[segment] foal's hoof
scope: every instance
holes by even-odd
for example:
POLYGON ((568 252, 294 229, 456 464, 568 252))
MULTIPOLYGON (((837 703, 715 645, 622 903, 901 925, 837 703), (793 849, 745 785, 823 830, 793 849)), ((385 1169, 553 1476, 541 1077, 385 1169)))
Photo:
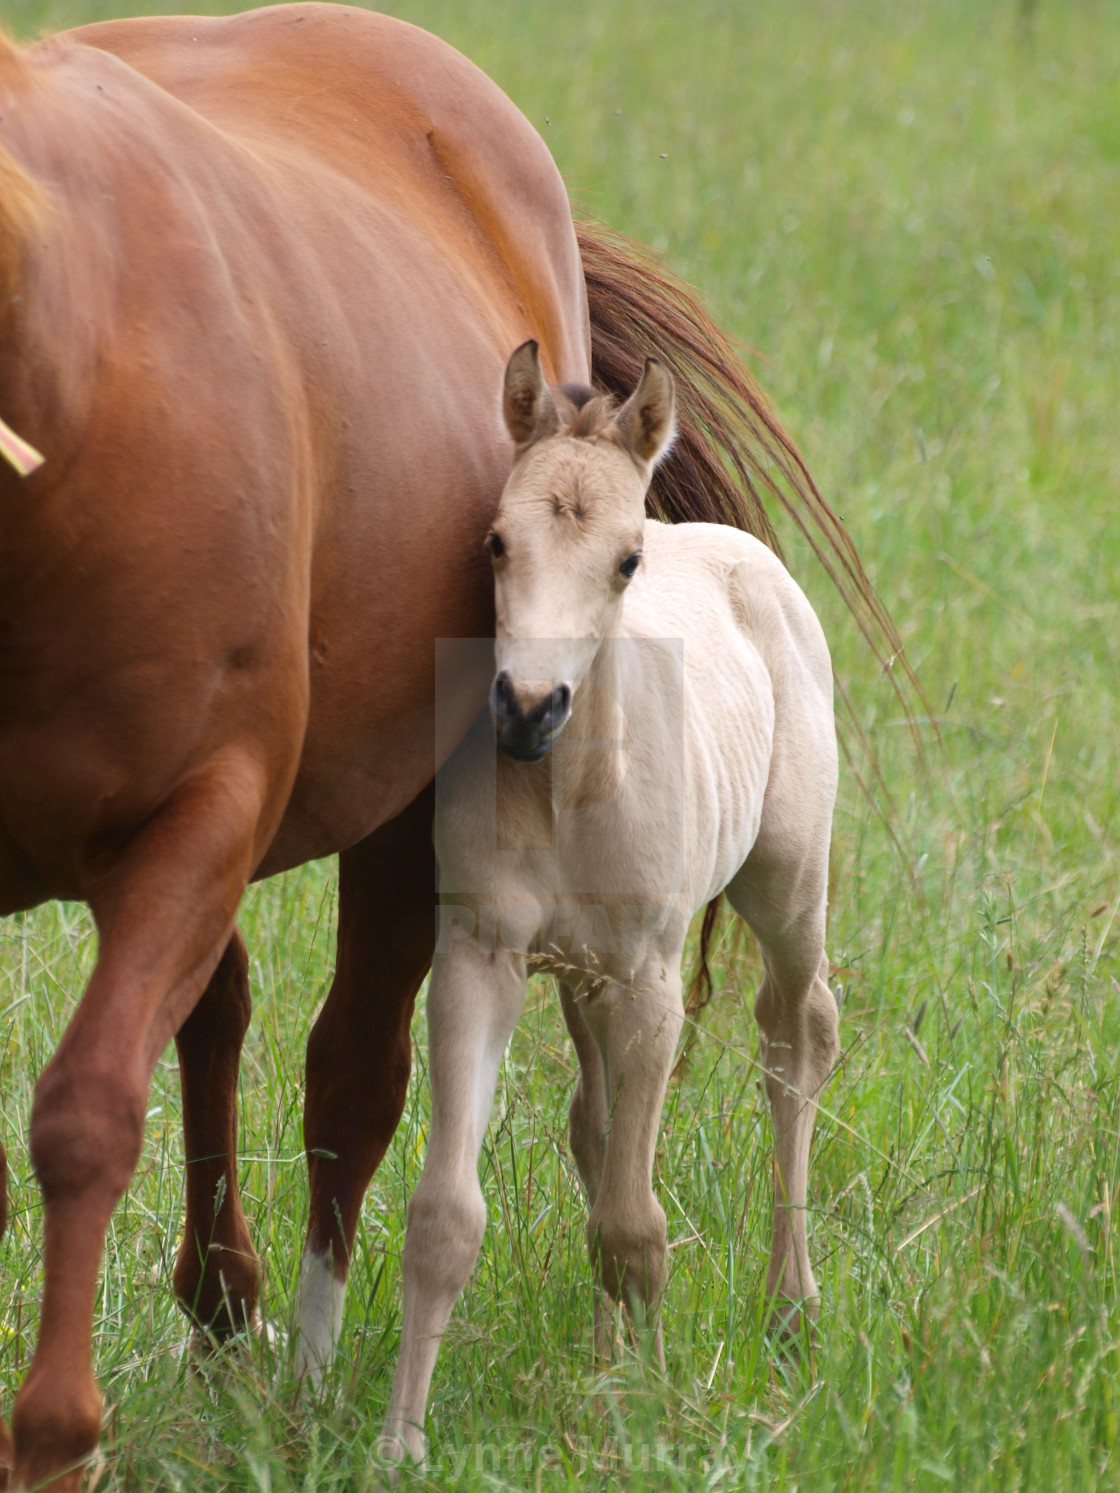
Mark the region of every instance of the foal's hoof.
POLYGON ((775 1347, 786 1356, 797 1357, 806 1352, 811 1353, 815 1346, 817 1334, 817 1320, 819 1316, 819 1299, 794 1300, 779 1297, 773 1304, 767 1327, 767 1333, 775 1347))
POLYGON ((409 1427, 405 1430, 385 1430, 377 1444, 377 1464, 380 1471, 380 1484, 377 1493, 385 1493, 400 1486, 402 1469, 423 1470, 426 1464, 427 1450, 426 1438, 417 1428, 409 1427))
POLYGON ((399 1487, 401 1480, 401 1468, 407 1461, 408 1455, 399 1438, 383 1438, 378 1444, 377 1453, 380 1476, 375 1493, 387 1493, 399 1487))

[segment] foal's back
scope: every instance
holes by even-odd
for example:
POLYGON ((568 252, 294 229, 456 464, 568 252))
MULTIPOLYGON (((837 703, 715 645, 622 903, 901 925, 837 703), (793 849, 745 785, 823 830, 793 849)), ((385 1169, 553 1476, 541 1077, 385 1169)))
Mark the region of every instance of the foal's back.
MULTIPOLYGON (((633 643, 680 640, 683 664, 679 698, 670 698, 661 657, 637 647, 626 702, 631 792, 612 797, 613 828, 604 822, 596 854, 609 853, 608 838, 633 859, 658 854, 651 840, 664 820, 670 788, 664 750, 642 751, 643 743, 665 740, 665 715, 680 712, 672 724, 680 740, 681 897, 688 914, 725 888, 747 860, 758 839, 775 834, 826 842, 836 779, 831 662, 823 631, 803 592, 771 550, 752 536, 725 526, 702 524, 669 525, 646 521, 642 564, 624 600, 623 635, 633 643)), ((516 774, 507 770, 502 781, 511 786, 516 774)))
MULTIPOLYGON (((690 890, 696 907, 727 886, 761 837, 764 850, 773 836, 827 842, 837 772, 830 656, 821 626, 803 592, 771 550, 750 535, 715 524, 668 525, 647 522, 643 565, 627 598, 623 624, 629 636, 679 636, 684 642, 684 705, 681 731, 685 750, 686 826, 690 890)), ((643 711, 657 710, 657 700, 643 701, 643 711)))

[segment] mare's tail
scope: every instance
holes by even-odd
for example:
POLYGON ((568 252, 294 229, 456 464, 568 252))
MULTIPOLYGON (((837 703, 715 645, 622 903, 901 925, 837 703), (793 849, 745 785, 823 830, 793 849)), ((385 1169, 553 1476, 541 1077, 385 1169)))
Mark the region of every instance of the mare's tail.
MULTIPOLYGON (((670 456, 657 468, 647 502, 655 517, 672 522, 702 521, 728 524, 751 533, 779 551, 763 500, 777 501, 805 536, 884 670, 897 662, 914 695, 908 698, 896 671, 890 678, 908 721, 915 726, 911 697, 928 716, 921 687, 904 654, 896 628, 863 569, 853 541, 816 486, 796 446, 739 357, 730 338, 713 323, 690 288, 667 272, 644 248, 599 224, 575 221, 587 287, 591 327, 593 382, 623 400, 636 385, 645 355, 656 354, 676 373, 679 435, 670 456)), ((696 1019, 713 992, 709 958, 722 897, 707 906, 699 939, 697 968, 685 1001, 689 1027, 675 1073, 684 1065, 696 1028, 696 1019)), ((856 736, 867 754, 883 820, 908 869, 909 859, 894 833, 892 799, 879 771, 876 754, 851 709, 841 680, 835 684, 856 736)), ((867 782, 860 785, 875 803, 867 782)))
POLYGON ((656 471, 648 500, 654 515, 670 522, 702 521, 730 524, 779 548, 763 499, 777 500, 808 540, 883 667, 900 658, 910 683, 916 686, 894 625, 865 574, 852 540, 816 486, 802 458, 728 338, 711 320, 690 288, 672 276, 641 247, 597 223, 575 222, 590 303, 593 382, 622 399, 635 387, 645 355, 656 354, 677 374, 679 436, 671 454, 656 471))

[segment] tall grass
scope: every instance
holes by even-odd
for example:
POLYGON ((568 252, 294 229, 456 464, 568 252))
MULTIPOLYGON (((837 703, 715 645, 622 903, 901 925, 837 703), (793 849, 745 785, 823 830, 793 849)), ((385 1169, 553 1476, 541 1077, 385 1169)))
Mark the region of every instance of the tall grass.
MULTIPOLYGON (((815 1350, 796 1363, 774 1355, 761 1330, 769 1187, 767 1125, 750 1016, 752 956, 723 958, 701 1037, 669 1099, 656 1170, 673 1240, 665 1381, 626 1354, 609 1376, 589 1370, 591 1296, 577 1183, 563 1137, 573 1066, 550 989, 537 983, 506 1065, 483 1167, 492 1227, 438 1363, 431 1413, 432 1465, 413 1485, 436 1488, 1078 1489, 1118 1485, 1120 1317, 1113 1229, 1120 1183, 1118 1053, 1120 556, 1116 411, 1120 406, 1120 31, 1109 3, 787 0, 783 5, 615 0, 579 6, 415 0, 392 8, 457 43, 504 85, 546 136, 580 204, 664 251, 741 338, 893 611, 934 708, 923 767, 890 690, 794 536, 790 560, 827 623, 836 664, 877 751, 901 853, 856 781, 869 767, 854 748, 836 820, 830 942, 842 1004, 843 1063, 825 1099, 812 1170, 812 1235, 825 1301, 815 1350)), ((96 1346, 108 1403, 104 1488, 369 1488, 395 1350, 404 1202, 419 1173, 428 1113, 422 1022, 410 1108, 365 1208, 338 1371, 319 1406, 297 1406, 284 1345, 265 1344, 201 1377, 188 1372, 167 1273, 181 1223, 181 1159, 174 1066, 157 1071, 144 1158, 108 1240, 96 1346)), ((319 865, 250 892, 244 912, 258 1006, 242 1079, 245 1199, 267 1274, 266 1312, 287 1324, 306 1205, 299 1126, 303 1040, 330 976, 334 872, 319 865)), ((0 1378, 14 1390, 30 1352, 39 1292, 40 1206, 23 1145, 31 1086, 88 975, 94 947, 84 911, 57 905, 0 925, 1 1124, 13 1158, 13 1220, 0 1252, 0 1378)), ((26 33, 107 13, 90 0, 9 0, 6 20, 26 33)))

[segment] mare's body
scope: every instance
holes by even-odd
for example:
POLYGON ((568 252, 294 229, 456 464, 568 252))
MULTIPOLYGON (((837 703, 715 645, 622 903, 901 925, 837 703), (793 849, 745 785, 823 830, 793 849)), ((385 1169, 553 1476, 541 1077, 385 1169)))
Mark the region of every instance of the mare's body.
POLYGON ((478 707, 486 680, 466 680, 447 743, 433 745, 433 638, 488 633, 493 615, 482 542, 509 464, 493 394, 509 345, 534 332, 558 377, 588 377, 589 334, 580 258, 564 187, 541 139, 495 85, 442 42, 397 21, 335 6, 288 6, 224 20, 178 18, 97 24, 22 52, 0 41, 0 207, 5 293, 0 331, 0 413, 47 461, 28 481, 0 472, 0 913, 58 896, 88 899, 101 936, 97 972, 37 1091, 30 1148, 45 1191, 46 1284, 41 1339, 14 1413, 16 1482, 34 1484, 82 1460, 97 1440, 101 1401, 90 1371, 90 1319, 104 1229, 139 1155, 149 1074, 165 1043, 179 1033, 188 1157, 188 1222, 175 1285, 199 1321, 221 1328, 253 1315, 258 1276, 235 1188, 233 1082, 249 1004, 246 959, 232 926, 247 879, 343 850, 337 979, 309 1050, 307 1136, 313 1160, 311 1247, 344 1268, 362 1194, 398 1120, 408 1078, 411 1003, 434 942, 429 801, 408 809, 478 707))
POLYGON ((8 106, 0 140, 47 197, 21 306, 8 314, 0 382, 5 418, 48 456, 34 488, 6 475, 1 560, 7 618, 0 718, 0 912, 56 895, 88 896, 90 847, 124 840, 227 740, 231 711, 250 718, 277 788, 260 876, 355 843, 406 806, 432 777, 432 637, 485 635, 491 624, 480 544, 508 466, 492 391, 512 341, 536 328, 559 377, 588 376, 589 346, 580 262, 564 188, 542 142, 498 89, 453 50, 412 26, 342 7, 295 6, 228 19, 163 18, 92 25, 0 64, 8 106), (35 584, 38 556, 49 547, 56 560, 50 589, 35 584), (25 689, 33 645, 36 690, 25 689))

